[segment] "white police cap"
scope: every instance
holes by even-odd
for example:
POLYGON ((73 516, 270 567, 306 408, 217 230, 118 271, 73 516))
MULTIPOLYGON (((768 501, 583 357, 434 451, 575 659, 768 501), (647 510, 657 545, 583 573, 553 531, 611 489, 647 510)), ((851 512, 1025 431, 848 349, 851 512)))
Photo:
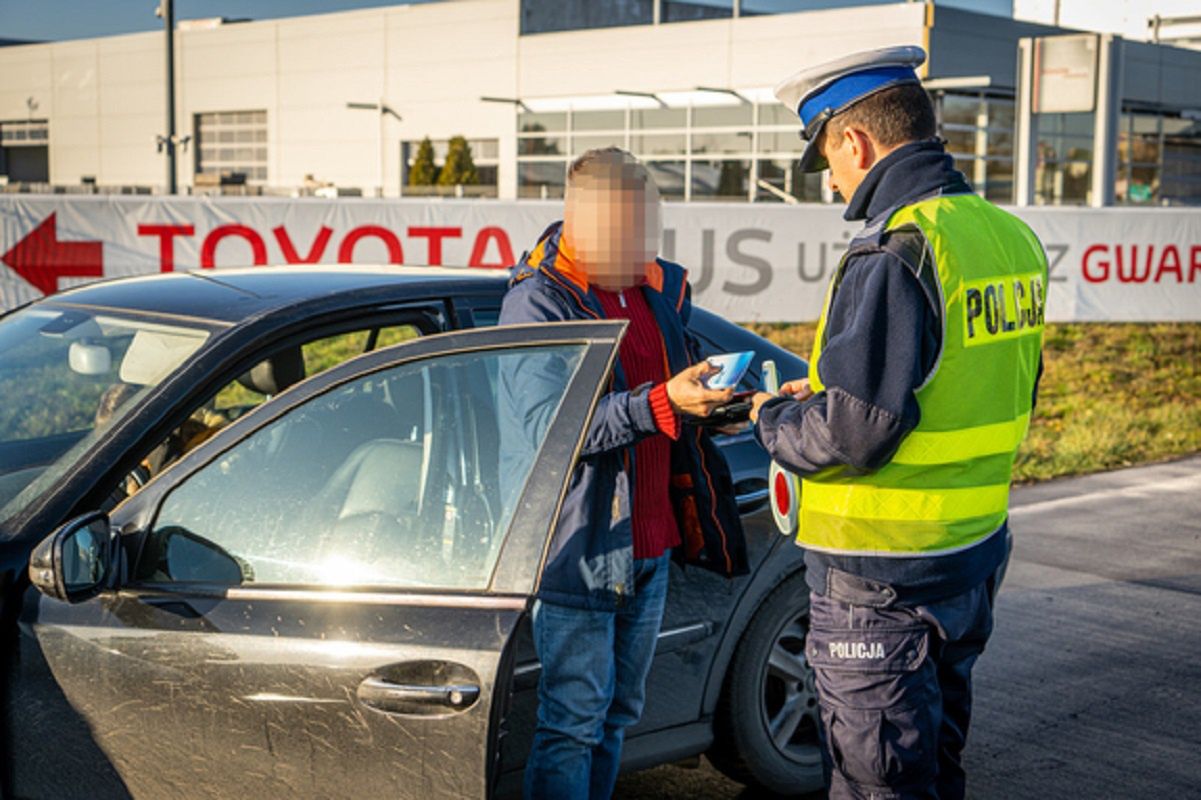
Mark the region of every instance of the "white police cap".
POLYGON ((785 79, 774 88, 775 97, 797 114, 803 126, 801 136, 807 143, 801 157, 800 168, 806 172, 818 172, 829 166, 814 144, 828 119, 868 96, 889 87, 909 83, 921 83, 915 70, 926 61, 926 52, 918 46, 895 46, 856 53, 822 64, 804 69, 785 79))

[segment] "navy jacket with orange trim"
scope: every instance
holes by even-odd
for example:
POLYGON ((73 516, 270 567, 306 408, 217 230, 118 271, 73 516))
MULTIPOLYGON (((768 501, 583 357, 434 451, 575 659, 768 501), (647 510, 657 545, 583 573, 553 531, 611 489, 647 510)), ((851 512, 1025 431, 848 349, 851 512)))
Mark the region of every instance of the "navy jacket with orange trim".
MULTIPOLYGON (((635 587, 631 509, 636 442, 658 432, 649 400, 650 384, 630 388, 618 362, 590 423, 579 460, 575 465, 540 585, 539 597, 549 602, 593 609, 615 609, 629 599, 635 587)), ((747 572, 746 546, 727 463, 707 432, 685 421, 682 434, 672 446, 671 497, 683 544, 674 554, 678 560, 733 577, 747 572)), ((500 324, 605 318, 601 306, 560 246, 561 222, 545 230, 536 247, 515 266, 500 314, 500 324)), ((508 412, 501 433, 502 475, 522 472, 506 469, 506 460, 524 460, 531 454, 524 451, 540 440, 548 409, 554 408, 564 383, 562 358, 532 355, 500 377, 508 412)), ((649 269, 644 294, 662 333, 671 375, 696 362, 698 351, 686 328, 691 309, 687 271, 675 263, 659 259, 649 269)))

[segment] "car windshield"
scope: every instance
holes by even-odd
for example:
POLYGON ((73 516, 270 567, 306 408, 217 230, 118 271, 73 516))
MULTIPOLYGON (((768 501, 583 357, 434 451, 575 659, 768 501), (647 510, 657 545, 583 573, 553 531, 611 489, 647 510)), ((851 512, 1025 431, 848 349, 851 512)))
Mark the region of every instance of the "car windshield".
POLYGON ((186 361, 207 339, 210 331, 93 310, 35 305, 0 318, 0 461, 0 522, 18 513, 62 475, 85 450, 140 403, 140 399, 186 361))

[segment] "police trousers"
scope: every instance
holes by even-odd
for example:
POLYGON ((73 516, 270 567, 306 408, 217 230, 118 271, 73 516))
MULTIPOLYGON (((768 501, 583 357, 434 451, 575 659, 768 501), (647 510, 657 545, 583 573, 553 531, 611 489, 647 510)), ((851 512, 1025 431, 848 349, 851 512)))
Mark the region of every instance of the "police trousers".
POLYGON ((988 581, 960 595, 931 603, 908 605, 897 601, 894 588, 831 568, 826 595, 812 594, 806 657, 815 671, 824 758, 831 800, 907 800, 913 799, 961 800, 965 794, 965 777, 961 762, 971 714, 971 672, 993 629, 993 602, 1005 569, 1004 564, 988 581))

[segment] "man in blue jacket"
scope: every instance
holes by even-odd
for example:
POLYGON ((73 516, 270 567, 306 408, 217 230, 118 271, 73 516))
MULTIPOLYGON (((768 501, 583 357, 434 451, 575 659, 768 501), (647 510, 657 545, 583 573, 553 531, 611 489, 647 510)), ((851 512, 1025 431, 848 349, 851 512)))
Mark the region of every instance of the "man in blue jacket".
MULTIPOLYGON (((551 542, 534 613, 533 634, 541 665, 537 729, 524 776, 527 798, 609 798, 615 785, 625 729, 639 720, 666 597, 670 555, 729 576, 747 572, 745 546, 728 466, 705 432, 687 422, 731 401, 732 390, 708 390, 702 380, 714 370, 701 360, 686 327, 691 308, 686 270, 656 257, 660 236, 658 192, 647 170, 625 151, 611 148, 586 152, 569 167, 564 222, 552 225, 516 267, 500 314, 500 324, 622 318, 629 323, 608 390, 597 406, 551 542)), ((540 409, 554 408, 564 366, 558 358, 533 355, 501 377, 515 413, 502 433, 502 452, 518 452, 544 422, 540 409)))

